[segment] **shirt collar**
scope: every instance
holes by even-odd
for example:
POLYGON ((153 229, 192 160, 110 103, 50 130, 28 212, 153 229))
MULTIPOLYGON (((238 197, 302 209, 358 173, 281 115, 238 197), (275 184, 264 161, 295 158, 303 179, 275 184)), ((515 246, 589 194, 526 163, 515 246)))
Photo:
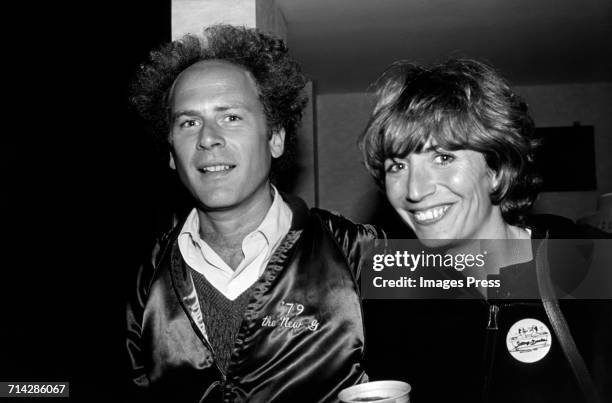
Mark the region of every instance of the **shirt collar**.
MULTIPOLYGON (((292 217, 292 213, 290 208, 284 201, 275 186, 271 185, 273 192, 273 200, 269 209, 261 223, 252 233, 259 232, 263 235, 269 246, 273 246, 284 236, 291 224, 292 217)), ((202 242, 199 231, 199 218, 197 213, 197 209, 194 208, 187 217, 179 235, 188 235, 197 243, 202 242)))
POLYGON ((274 245, 286 231, 284 229, 289 227, 291 220, 291 213, 288 207, 280 195, 277 189, 272 184, 273 194, 273 201, 271 206, 263 220, 255 231, 258 231, 262 233, 266 239, 269 245, 274 245))

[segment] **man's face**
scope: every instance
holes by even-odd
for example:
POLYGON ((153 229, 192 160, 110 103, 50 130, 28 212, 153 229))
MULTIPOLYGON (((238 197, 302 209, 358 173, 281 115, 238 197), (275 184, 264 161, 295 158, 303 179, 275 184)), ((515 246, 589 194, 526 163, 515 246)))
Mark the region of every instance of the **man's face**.
POLYGON ((284 141, 284 130, 275 131, 270 135, 255 81, 245 69, 225 62, 212 60, 197 63, 182 72, 176 81, 170 101, 171 115, 171 168, 176 169, 181 180, 190 192, 199 202, 199 207, 205 211, 226 210, 252 205, 270 197, 268 178, 272 157, 278 157, 283 153, 284 141))

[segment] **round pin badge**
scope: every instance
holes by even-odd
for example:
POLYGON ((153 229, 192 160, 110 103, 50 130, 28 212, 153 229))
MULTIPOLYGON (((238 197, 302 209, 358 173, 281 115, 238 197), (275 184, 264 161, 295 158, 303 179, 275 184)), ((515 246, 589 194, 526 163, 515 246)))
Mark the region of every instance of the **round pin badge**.
POLYGON ((506 343, 509 353, 517 360, 524 363, 533 363, 538 361, 545 357, 550 350, 552 342, 552 334, 546 325, 537 319, 527 318, 518 321, 511 326, 506 337, 506 343))

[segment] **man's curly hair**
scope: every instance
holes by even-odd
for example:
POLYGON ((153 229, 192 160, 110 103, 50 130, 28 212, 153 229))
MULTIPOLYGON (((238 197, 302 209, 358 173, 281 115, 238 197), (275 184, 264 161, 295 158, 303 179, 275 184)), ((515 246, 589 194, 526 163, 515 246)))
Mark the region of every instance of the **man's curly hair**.
POLYGON ((149 62, 141 66, 132 87, 130 100, 146 123, 147 130, 154 135, 157 145, 168 155, 170 124, 169 95, 174 82, 181 72, 197 62, 209 60, 220 60, 244 67, 255 79, 266 116, 269 129, 285 128, 285 151, 282 157, 272 160, 272 176, 289 165, 293 155, 297 133, 307 99, 302 91, 307 81, 298 63, 289 56, 288 50, 283 41, 253 29, 228 25, 215 25, 204 29, 203 36, 185 35, 182 39, 163 45, 159 50, 151 52, 149 62))

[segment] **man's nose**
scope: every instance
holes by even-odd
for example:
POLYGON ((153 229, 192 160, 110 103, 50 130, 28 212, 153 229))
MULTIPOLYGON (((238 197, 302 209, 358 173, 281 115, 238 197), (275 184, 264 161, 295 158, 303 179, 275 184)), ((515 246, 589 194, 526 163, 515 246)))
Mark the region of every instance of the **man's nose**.
POLYGON ((426 167, 420 166, 416 164, 411 164, 409 171, 407 187, 407 199, 411 202, 419 202, 435 192, 435 184, 433 180, 432 172, 426 167))
POLYGON ((217 147, 221 147, 225 146, 225 140, 219 128, 213 123, 204 123, 199 133, 198 146, 199 149, 211 149, 217 147))

